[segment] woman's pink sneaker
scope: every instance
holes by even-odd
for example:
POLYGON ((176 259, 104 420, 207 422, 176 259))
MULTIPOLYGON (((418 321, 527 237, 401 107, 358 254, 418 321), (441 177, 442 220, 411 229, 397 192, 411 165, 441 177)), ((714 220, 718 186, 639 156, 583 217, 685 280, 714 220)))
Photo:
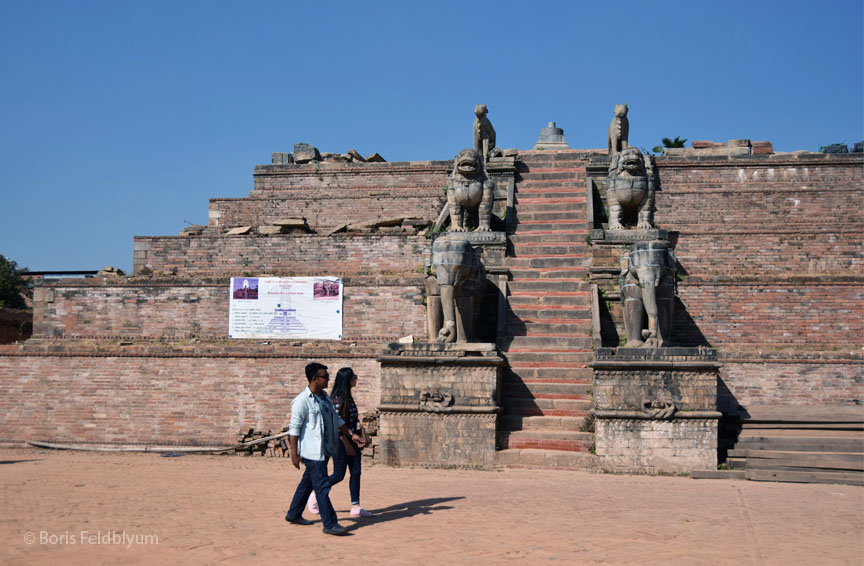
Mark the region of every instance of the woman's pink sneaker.
POLYGON ((357 517, 371 517, 374 515, 368 511, 361 507, 353 507, 350 512, 350 516, 357 517))
POLYGON ((310 513, 315 514, 319 514, 319 509, 317 503, 316 497, 314 491, 310 496, 307 503, 307 507, 310 513))

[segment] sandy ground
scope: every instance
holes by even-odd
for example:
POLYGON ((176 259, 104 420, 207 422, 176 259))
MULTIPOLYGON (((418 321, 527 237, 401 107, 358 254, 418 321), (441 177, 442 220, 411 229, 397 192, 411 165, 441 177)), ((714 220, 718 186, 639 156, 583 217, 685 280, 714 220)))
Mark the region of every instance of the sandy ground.
POLYGON ((149 454, 120 454, 0 449, 0 562, 5 564, 211 564, 331 563, 480 565, 509 563, 616 564, 864 564, 864 491, 861 487, 593 474, 554 470, 444 471, 369 466, 363 473, 362 504, 377 514, 371 519, 350 519, 347 480, 333 489, 333 500, 342 524, 351 530, 345 537, 323 535, 320 522, 305 527, 287 524, 283 517, 300 476, 287 459, 228 456, 185 456, 171 459, 149 454))

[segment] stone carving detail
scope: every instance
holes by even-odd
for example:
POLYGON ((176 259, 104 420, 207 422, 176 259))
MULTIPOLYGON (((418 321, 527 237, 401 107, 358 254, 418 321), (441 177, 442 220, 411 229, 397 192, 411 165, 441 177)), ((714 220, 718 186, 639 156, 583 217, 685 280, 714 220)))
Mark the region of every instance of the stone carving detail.
POLYGON ((677 409, 670 393, 665 391, 662 399, 658 398, 651 400, 643 400, 642 404, 643 410, 650 418, 658 420, 667 420, 672 418, 677 409))
POLYGON ((433 392, 427 390, 422 392, 421 391, 419 407, 422 411, 431 412, 445 412, 453 405, 454 399, 452 394, 448 392, 441 393, 441 392, 437 390, 433 392))
POLYGON ((623 306, 623 317, 627 337, 626 348, 643 347, 666 347, 670 345, 673 328, 674 310, 674 303, 676 291, 676 259, 672 251, 664 241, 641 241, 633 244, 632 249, 621 257, 620 294, 623 306), (647 315, 647 330, 644 326, 647 315))
POLYGON ((629 129, 629 122, 627 116, 628 109, 627 104, 616 104, 614 110, 614 116, 610 125, 608 135, 608 150, 610 159, 624 149, 628 147, 629 129))
POLYGON ((463 343, 472 341, 474 337, 474 312, 483 296, 486 280, 484 267, 480 259, 480 255, 462 235, 452 234, 445 234, 434 241, 432 249, 431 266, 436 277, 427 279, 427 322, 430 340, 446 343, 458 342, 463 343))
POLYGON ((488 160, 491 157, 498 157, 502 155, 501 150, 496 147, 496 133, 490 121, 487 117, 488 110, 485 104, 479 104, 475 106, 474 113, 476 117, 473 126, 473 136, 474 148, 484 161, 488 160))
POLYGON ((644 230, 655 228, 653 220, 656 183, 653 158, 642 155, 638 148, 628 147, 611 159, 607 179, 606 195, 609 217, 609 230, 623 230, 625 217, 636 215, 637 229, 644 230))
POLYGON ((490 231, 490 220, 494 197, 494 182, 487 177, 478 152, 474 149, 466 148, 458 153, 455 157, 453 171, 447 180, 447 197, 451 220, 450 231, 461 232, 466 230, 465 213, 469 211, 477 211, 478 219, 477 231, 483 232, 490 231))

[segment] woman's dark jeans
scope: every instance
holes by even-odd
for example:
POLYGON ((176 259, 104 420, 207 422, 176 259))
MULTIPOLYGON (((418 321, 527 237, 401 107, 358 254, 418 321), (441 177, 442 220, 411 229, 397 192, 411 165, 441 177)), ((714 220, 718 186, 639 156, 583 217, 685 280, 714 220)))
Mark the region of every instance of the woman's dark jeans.
POLYGON ((343 480, 347 469, 350 469, 350 473, 349 488, 352 505, 359 505, 360 499, 360 489, 361 465, 362 455, 360 449, 350 439, 349 441, 354 448, 355 456, 348 456, 343 441, 339 440, 337 453, 334 458, 334 466, 333 473, 328 479, 331 486, 335 485, 343 480))

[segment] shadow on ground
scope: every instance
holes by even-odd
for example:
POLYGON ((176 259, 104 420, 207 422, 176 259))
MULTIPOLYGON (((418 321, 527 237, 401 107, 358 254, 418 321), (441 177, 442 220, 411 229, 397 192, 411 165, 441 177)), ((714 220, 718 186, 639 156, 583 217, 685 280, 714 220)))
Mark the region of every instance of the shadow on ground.
POLYGON ((346 530, 351 531, 370 525, 412 517, 417 515, 428 514, 432 512, 452 509, 454 507, 441 504, 466 498, 463 496, 456 497, 436 498, 424 499, 406 502, 379 509, 370 509, 374 516, 368 518, 349 518, 354 522, 351 526, 346 526, 346 530))

